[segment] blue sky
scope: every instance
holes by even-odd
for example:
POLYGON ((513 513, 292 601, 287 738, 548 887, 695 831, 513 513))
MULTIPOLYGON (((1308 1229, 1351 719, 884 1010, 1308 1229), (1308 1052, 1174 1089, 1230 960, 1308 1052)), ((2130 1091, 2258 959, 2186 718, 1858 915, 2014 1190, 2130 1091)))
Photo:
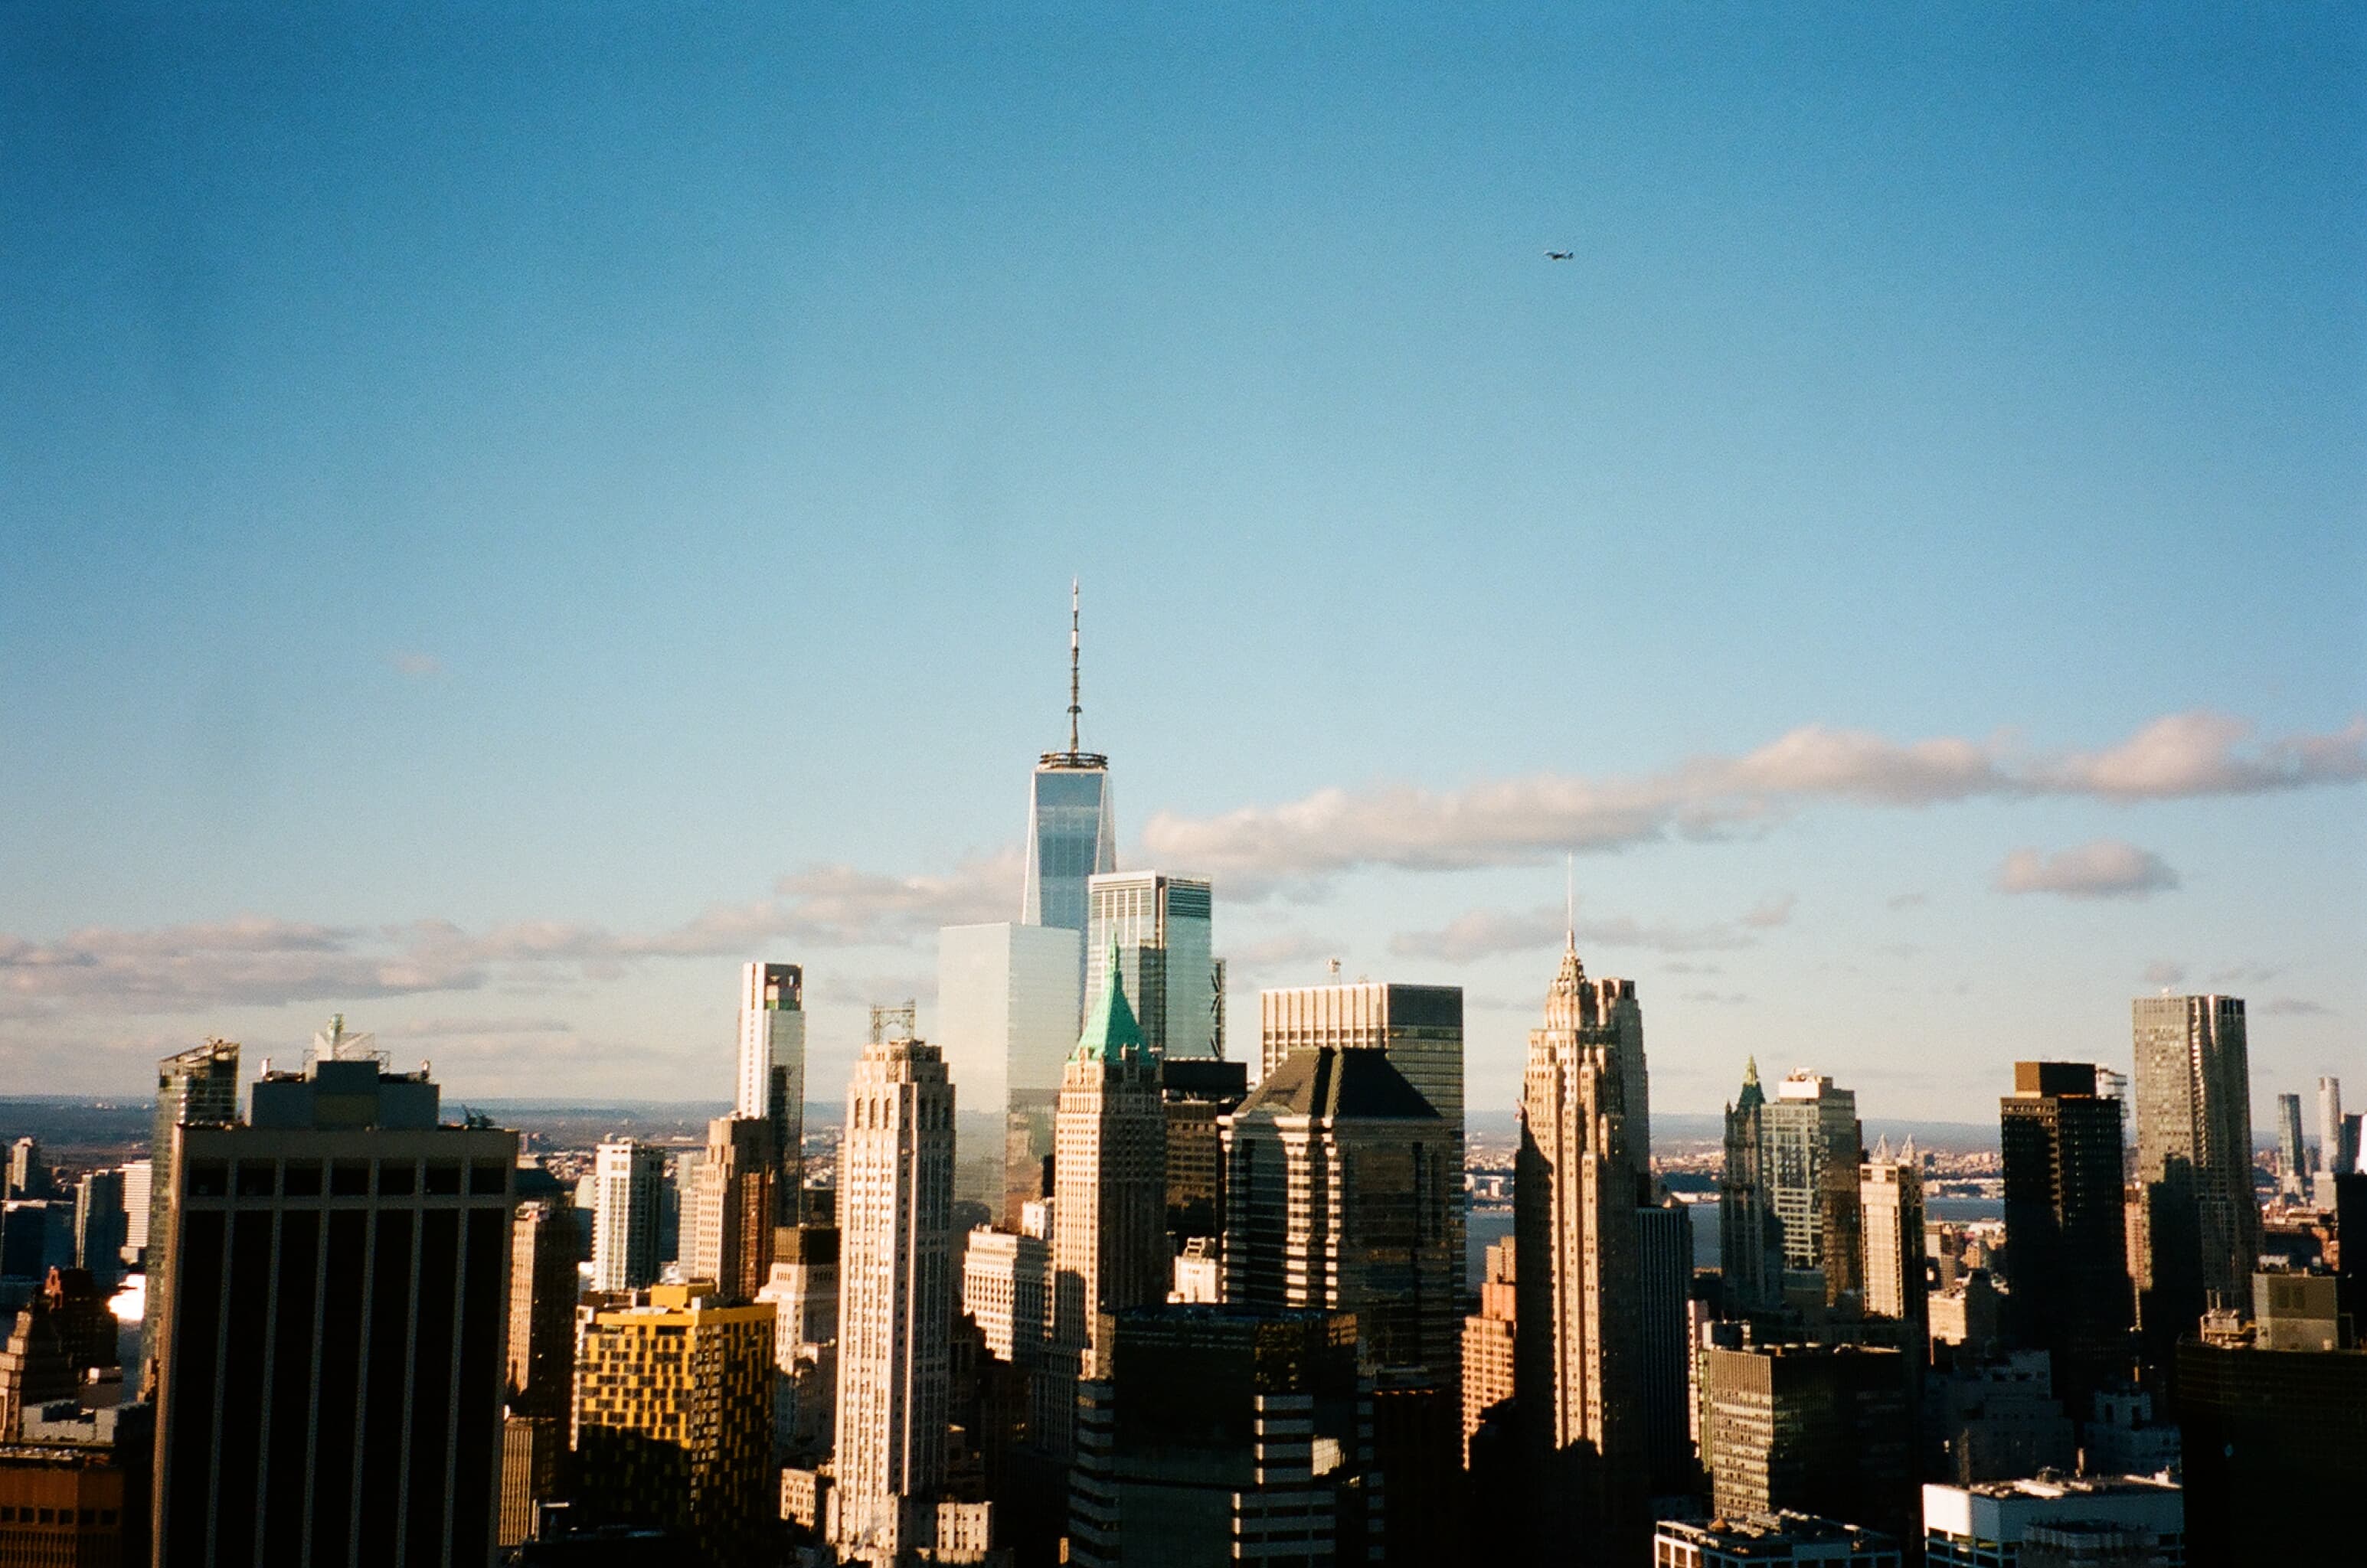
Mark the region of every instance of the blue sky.
POLYGON ((10 1092, 138 1090, 149 1056, 218 1032, 286 1056, 335 1008, 467 1094, 726 1092, 734 965, 760 954, 808 964, 821 1096, 844 1077, 865 1000, 929 993, 935 923, 1014 911, 1026 766, 1060 736, 1067 580, 1085 580, 1087 741, 1113 753, 1126 862, 1214 875, 1241 1019, 1256 987, 1348 971, 1467 987, 1473 1106, 1507 1108, 1559 936, 1563 852, 1574 849, 1589 968, 1638 978, 1659 1107, 1713 1110, 1750 1053, 1855 1082, 1869 1114, 1982 1119, 2018 1055, 2126 1061, 2128 998, 2167 984, 2251 998, 2256 1110, 2327 1070, 2367 1078, 2367 730, 2366 23, 2350 8, 1804 7, 1775 17, 1707 6, 1279 9, 869 8, 155 8, 24 5, 0 34, 0 1076, 10 1092))

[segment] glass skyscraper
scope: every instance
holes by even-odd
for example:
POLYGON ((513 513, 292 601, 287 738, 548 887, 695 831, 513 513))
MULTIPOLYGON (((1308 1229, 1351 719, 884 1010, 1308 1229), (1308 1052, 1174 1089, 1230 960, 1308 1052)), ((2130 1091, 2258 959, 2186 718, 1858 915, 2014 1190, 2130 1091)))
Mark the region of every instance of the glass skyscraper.
POLYGON ((1161 1059, 1206 1059, 1218 1055, 1216 972, 1210 951, 1211 889, 1207 881, 1150 872, 1097 874, 1090 882, 1084 996, 1098 996, 1104 982, 1103 969, 1115 951, 1125 993, 1134 1001, 1150 1049, 1161 1059))
POLYGON ((1014 1226, 1023 1202, 1043 1196, 1042 1162, 1052 1151, 1053 1112, 1063 1066, 1078 1037, 1081 934, 1069 929, 997 923, 942 928, 939 934, 938 1003, 934 1032, 957 1090, 954 1186, 957 1201, 980 1204, 997 1220, 1014 1226))
POLYGON ((1116 825, 1106 755, 1080 750, 1079 644, 1076 586, 1072 581, 1070 730, 1067 750, 1042 753, 1032 780, 1021 924, 1076 931, 1082 936, 1078 962, 1080 1021, 1084 996, 1084 934, 1089 918, 1088 882, 1093 875, 1115 870, 1116 825))

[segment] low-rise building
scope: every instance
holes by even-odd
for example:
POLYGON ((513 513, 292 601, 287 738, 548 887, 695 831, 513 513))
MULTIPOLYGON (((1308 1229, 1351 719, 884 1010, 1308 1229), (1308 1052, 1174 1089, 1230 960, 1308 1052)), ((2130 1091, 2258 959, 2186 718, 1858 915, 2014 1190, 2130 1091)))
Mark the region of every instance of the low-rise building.
POLYGON ((1968 1485, 1926 1484, 1923 1489, 1924 1562, 1928 1568, 2019 1568, 2043 1561, 2124 1564, 2132 1568, 2182 1568, 2186 1564, 2184 1496, 2177 1484, 2146 1477, 2078 1478, 2051 1475, 1968 1485), (2138 1556, 2066 1557, 2067 1551, 2106 1549, 2138 1552, 2138 1556))
POLYGON ((1704 1525, 1664 1520, 1656 1527, 1652 1561, 1655 1568, 1794 1568, 1797 1565, 1845 1564, 1845 1568, 1902 1568, 1901 1546, 1893 1537, 1841 1522, 1792 1511, 1715 1519, 1704 1525))

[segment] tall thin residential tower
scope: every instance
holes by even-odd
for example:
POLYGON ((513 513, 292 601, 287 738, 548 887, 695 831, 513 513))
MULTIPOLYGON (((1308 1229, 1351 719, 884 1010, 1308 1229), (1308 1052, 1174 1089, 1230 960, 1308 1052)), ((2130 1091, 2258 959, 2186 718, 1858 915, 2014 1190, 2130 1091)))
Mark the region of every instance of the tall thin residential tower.
POLYGON ((802 976, 800 965, 753 962, 744 966, 741 1009, 734 1117, 769 1122, 776 1175, 772 1184, 774 1224, 793 1226, 802 1219, 802 1107, 805 1095, 805 1019, 801 1007, 802 976))

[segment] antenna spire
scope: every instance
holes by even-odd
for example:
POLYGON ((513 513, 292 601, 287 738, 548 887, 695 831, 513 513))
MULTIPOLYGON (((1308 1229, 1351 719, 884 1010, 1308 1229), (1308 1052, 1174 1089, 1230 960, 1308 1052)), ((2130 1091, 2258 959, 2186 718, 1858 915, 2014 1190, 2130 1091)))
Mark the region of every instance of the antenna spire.
POLYGON ((1574 852, 1566 853, 1566 946, 1569 951, 1575 952, 1574 923, 1574 852))
POLYGON ((1080 750, 1079 721, 1081 712, 1079 668, 1080 643, 1079 629, 1079 580, 1072 576, 1071 595, 1071 634, 1070 637, 1071 674, 1070 704, 1068 710, 1070 720, 1070 751, 1074 754, 1080 750))

